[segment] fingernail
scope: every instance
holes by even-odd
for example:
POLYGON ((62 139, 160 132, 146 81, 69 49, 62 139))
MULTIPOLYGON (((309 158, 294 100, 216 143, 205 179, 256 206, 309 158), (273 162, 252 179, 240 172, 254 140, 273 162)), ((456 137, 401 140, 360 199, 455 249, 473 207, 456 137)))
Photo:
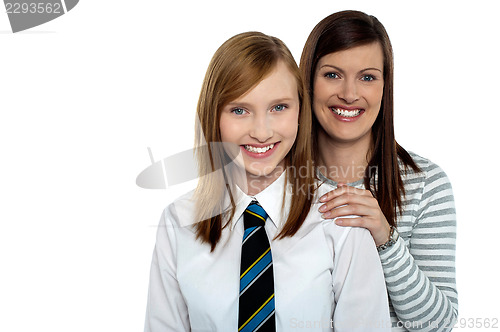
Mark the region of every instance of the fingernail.
POLYGON ((319 209, 320 212, 325 212, 327 208, 326 209, 326 205, 322 205, 319 209))
POLYGON ((327 213, 322 214, 322 216, 324 219, 328 219, 330 216, 331 215, 330 212, 325 212, 327 213))
POLYGON ((337 219, 335 222, 335 224, 340 225, 342 225, 343 221, 341 219, 337 219))
POLYGON ((320 202, 324 202, 326 197, 324 196, 320 197, 319 200, 320 202))

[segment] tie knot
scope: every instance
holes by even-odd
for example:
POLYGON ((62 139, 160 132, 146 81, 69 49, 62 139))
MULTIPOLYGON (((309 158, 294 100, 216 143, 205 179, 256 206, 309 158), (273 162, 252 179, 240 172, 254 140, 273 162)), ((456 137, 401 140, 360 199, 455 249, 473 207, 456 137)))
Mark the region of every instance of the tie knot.
POLYGON ((263 209, 257 201, 252 201, 247 208, 244 213, 244 221, 245 229, 252 227, 265 225, 264 224, 268 216, 264 209, 263 209))

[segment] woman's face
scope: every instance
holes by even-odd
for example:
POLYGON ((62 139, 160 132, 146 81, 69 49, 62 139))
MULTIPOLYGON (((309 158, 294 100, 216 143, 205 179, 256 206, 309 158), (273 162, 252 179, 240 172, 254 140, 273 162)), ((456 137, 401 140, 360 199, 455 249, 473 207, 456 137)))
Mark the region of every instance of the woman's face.
POLYGON ((339 143, 348 142, 355 142, 361 140, 371 140, 371 129, 380 109, 384 86, 383 69, 383 52, 380 44, 376 42, 329 54, 319 59, 314 77, 313 106, 314 113, 329 139, 339 143))
POLYGON ((221 141, 236 144, 240 149, 246 173, 254 179, 262 176, 267 177, 273 174, 279 165, 283 171, 284 160, 294 143, 297 135, 299 111, 300 107, 296 79, 284 63, 279 62, 273 72, 252 89, 242 96, 224 106, 221 113, 220 121, 221 141))

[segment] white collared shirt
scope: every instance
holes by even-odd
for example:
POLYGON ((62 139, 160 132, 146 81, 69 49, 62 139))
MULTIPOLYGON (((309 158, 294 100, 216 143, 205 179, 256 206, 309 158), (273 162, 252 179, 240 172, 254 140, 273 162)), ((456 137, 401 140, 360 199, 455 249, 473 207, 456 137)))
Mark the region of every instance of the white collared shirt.
MULTIPOLYGON (((318 211, 319 203, 314 203, 303 225, 294 236, 279 240, 272 240, 282 227, 287 218, 282 215, 282 199, 285 180, 284 172, 275 182, 254 197, 249 196, 240 191, 235 195, 236 209, 230 225, 223 229, 221 239, 214 251, 210 253, 210 245, 197 240, 194 228, 194 205, 191 192, 181 197, 166 208, 160 221, 151 269, 149 292, 145 328, 145 332, 176 331, 237 331, 241 243, 244 230, 243 213, 250 202, 255 198, 269 215, 264 227, 270 240, 274 272, 276 331, 390 331, 390 321, 387 294, 380 260, 370 233, 364 228, 339 227, 331 220, 324 220, 318 211)), ((333 189, 324 183, 319 189, 317 197, 333 189)), ((285 211, 289 203, 290 196, 286 195, 285 211)))

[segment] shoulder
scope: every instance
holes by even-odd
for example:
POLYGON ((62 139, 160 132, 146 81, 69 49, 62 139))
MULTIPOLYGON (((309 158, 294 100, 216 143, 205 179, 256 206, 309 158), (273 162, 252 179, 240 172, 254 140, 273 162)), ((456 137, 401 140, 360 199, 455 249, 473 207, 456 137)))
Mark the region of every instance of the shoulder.
POLYGON ((447 175, 443 169, 438 165, 430 160, 419 155, 413 152, 409 151, 411 157, 420 170, 422 172, 415 172, 411 169, 403 169, 403 180, 405 184, 405 187, 413 183, 420 182, 422 186, 426 187, 446 184, 446 186, 451 186, 450 182, 447 175))
POLYGON ((162 217, 162 221, 168 226, 183 227, 191 225, 195 223, 195 203, 193 198, 194 194, 194 189, 182 195, 177 198, 172 202, 164 209, 162 217))
POLYGON ((317 227, 325 229, 325 233, 330 232, 338 233, 342 229, 346 229, 335 224, 332 219, 324 219, 321 212, 319 212, 319 208, 323 203, 319 202, 319 198, 323 195, 335 189, 336 188, 328 183, 320 181, 316 181, 315 184, 316 187, 309 211, 305 220, 303 224, 299 229, 297 234, 299 237, 304 235, 308 233, 317 227))
MULTIPOLYGON (((335 248, 339 249, 344 243, 348 235, 354 238, 360 238, 370 234, 366 228, 340 226, 335 223, 335 219, 323 219, 318 211, 318 209, 321 204, 314 201, 311 210, 310 215, 320 220, 325 234, 325 236, 334 238, 335 248)), ((317 190, 317 196, 318 198, 336 188, 329 183, 325 182, 326 183, 319 183, 319 186, 317 190)), ((346 215, 341 218, 355 218, 360 217, 356 215, 346 215)), ((369 235, 368 238, 372 238, 369 235)))
POLYGON ((411 151, 408 151, 409 154, 419 168, 424 172, 431 172, 435 170, 436 169, 440 168, 437 164, 433 162, 429 159, 421 156, 411 151))
POLYGON ((408 152, 422 172, 418 173, 412 172, 406 172, 403 177, 406 195, 406 209, 415 210, 417 218, 422 216, 424 211, 439 210, 444 213, 454 214, 454 198, 451 184, 447 175, 440 166, 426 158, 420 156, 412 152, 408 152))
POLYGON ((317 187, 316 191, 315 192, 315 196, 316 200, 320 198, 323 195, 337 188, 332 184, 331 180, 328 179, 326 179, 330 181, 326 181, 316 180, 315 184, 317 187))

